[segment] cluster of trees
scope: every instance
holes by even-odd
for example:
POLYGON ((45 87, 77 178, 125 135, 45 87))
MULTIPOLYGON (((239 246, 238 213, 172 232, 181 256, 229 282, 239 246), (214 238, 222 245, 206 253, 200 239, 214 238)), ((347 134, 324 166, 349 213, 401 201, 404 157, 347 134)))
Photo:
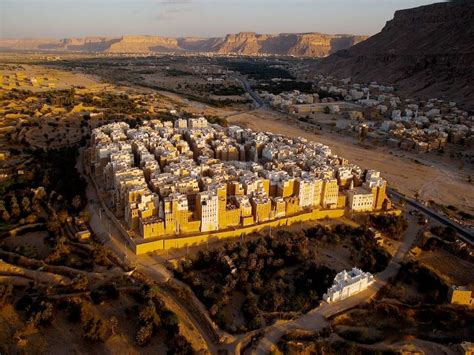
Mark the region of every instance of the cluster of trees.
POLYGON ((86 203, 85 192, 87 184, 75 167, 78 154, 76 147, 70 147, 61 149, 44 151, 40 150, 27 150, 26 152, 32 156, 32 163, 25 167, 25 174, 17 176, 8 186, 7 190, 0 189, 0 221, 12 223, 12 221, 16 223, 25 217, 25 223, 33 223, 40 212, 42 201, 48 198, 47 202, 59 210, 64 209, 70 212, 80 212, 86 203))
MULTIPOLYGON (((52 265, 62 265, 81 270, 90 272, 94 271, 94 267, 98 265, 110 268, 113 264, 109 257, 109 253, 106 248, 94 240, 90 240, 88 244, 80 244, 72 242, 64 235, 59 222, 48 222, 47 226, 51 229, 51 225, 54 230, 48 230, 49 234, 45 241, 51 250, 48 256, 43 261, 52 265)), ((113 284, 109 284, 96 289, 94 296, 97 296, 98 303, 105 299, 116 299, 116 291, 113 284)))
MULTIPOLYGON (((166 73, 166 76, 171 77, 189 76, 194 74, 189 72, 177 69, 167 69, 165 73, 166 73)), ((157 72, 153 70, 149 70, 151 72, 148 72, 148 70, 143 70, 144 71, 139 71, 140 74, 154 74, 157 72)))
POLYGON ((285 231, 278 231, 274 237, 269 236, 245 241, 227 243, 216 249, 200 252, 193 259, 183 261, 175 270, 177 276, 190 285, 197 296, 208 308, 213 319, 222 327, 231 332, 244 331, 261 327, 266 316, 274 312, 305 312, 317 306, 324 293, 332 283, 336 272, 319 262, 315 252, 320 243, 339 244, 342 238, 351 240, 351 260, 354 265, 366 271, 376 273, 386 268, 391 258, 390 254, 377 244, 371 232, 365 228, 355 228, 343 224, 332 227, 318 225, 302 232, 292 233, 285 231), (237 291, 246 295, 240 310, 246 321, 245 327, 238 327, 226 321, 225 312, 226 306, 232 303, 232 299, 237 291), (226 257, 231 259, 236 269, 233 273, 226 257))
POLYGON ((360 227, 356 228, 343 224, 339 224, 331 228, 322 226, 318 226, 307 229, 305 233, 308 237, 332 244, 339 244, 342 238, 349 238, 352 244, 351 253, 351 260, 354 265, 362 270, 374 273, 380 272, 386 268, 391 258, 390 254, 382 247, 377 244, 372 232, 365 227, 360 227))
POLYGON ((145 346, 151 341, 152 337, 160 333, 164 335, 166 344, 168 348, 168 354, 174 354, 187 355, 193 354, 193 350, 191 344, 180 334, 178 318, 175 314, 167 309, 159 296, 158 290, 154 287, 145 286, 141 292, 137 296, 141 305, 138 311, 138 320, 135 338, 137 345, 141 346, 145 346))
POLYGON ((348 341, 363 344, 374 344, 384 340, 384 338, 379 335, 370 334, 366 328, 357 328, 355 329, 349 329, 337 330, 337 334, 342 338, 348 341))
POLYGON ((306 337, 294 336, 285 336, 278 344, 278 349, 285 354, 299 353, 324 354, 336 354, 359 355, 396 355, 397 352, 389 350, 374 350, 368 349, 352 341, 345 341, 344 339, 332 341, 328 338, 331 332, 328 332, 322 336, 318 333, 306 337))
POLYGON ((95 313, 93 312, 85 312, 81 317, 82 322, 83 326, 83 334, 84 338, 90 341, 95 342, 105 342, 108 338, 110 326, 109 321, 104 319, 95 313))
POLYGON ((246 324, 240 331, 259 328, 263 323, 263 316, 267 313, 277 312, 306 311, 317 305, 323 294, 331 284, 335 275, 334 271, 317 263, 317 258, 315 254, 315 246, 304 233, 292 234, 288 232, 279 231, 276 237, 268 237, 242 242, 231 242, 211 251, 202 251, 193 260, 181 263, 176 272, 179 277, 189 284, 197 295, 209 309, 212 317, 225 329, 235 332, 233 325, 227 323, 224 319, 224 307, 231 302, 232 295, 236 290, 245 294, 245 300, 241 308, 246 324), (237 271, 232 273, 225 256, 231 257, 237 271))
POLYGON ((37 219, 37 215, 40 210, 39 201, 33 197, 29 190, 23 190, 21 191, 13 192, 7 195, 3 195, 4 199, 0 199, 0 220, 6 223, 11 221, 18 222, 21 218, 26 218, 25 222, 33 223, 37 219))
POLYGON ((81 323, 84 338, 89 341, 94 342, 105 342, 117 326, 118 321, 114 316, 107 320, 101 317, 94 308, 82 301, 82 300, 77 299, 66 301, 58 305, 58 308, 65 309, 67 320, 72 323, 81 323))
POLYGON ((371 215, 370 218, 370 222, 373 226, 375 228, 379 230, 390 238, 396 240, 400 240, 403 238, 403 234, 406 230, 408 226, 408 222, 404 216, 386 215, 371 215))
POLYGON ((474 262, 474 256, 471 255, 472 248, 464 246, 464 247, 457 243, 453 242, 457 240, 457 235, 454 230, 448 227, 445 228, 441 227, 435 227, 430 230, 437 237, 429 237, 424 239, 421 246, 423 250, 428 251, 435 251, 440 249, 444 249, 455 256, 467 261, 474 262))
POLYGON ((94 304, 99 304, 107 300, 114 300, 118 299, 120 295, 119 291, 114 284, 107 283, 102 285, 101 285, 91 291, 90 296, 94 304))
POLYGON ((332 99, 336 101, 343 101, 344 99, 344 97, 340 94, 335 93, 322 90, 318 88, 317 92, 319 96, 320 99, 329 98, 327 99, 332 99))
MULTIPOLYGON (((439 343, 448 344, 459 343, 472 336, 472 326, 474 319, 474 310, 467 307, 455 307, 447 305, 418 304, 411 306, 390 302, 379 301, 365 305, 351 312, 340 321, 336 321, 336 330, 338 324, 348 325, 353 329, 363 329, 367 327, 373 328, 381 339, 391 338, 394 342, 403 339, 407 336, 414 336, 418 338, 439 343), (438 329, 435 334, 432 329, 438 329)), ((357 343, 369 342, 374 339, 370 336, 366 337, 362 334, 356 335, 341 331, 340 336, 357 343)))
POLYGON ((231 70, 239 72, 244 75, 247 75, 252 78, 256 80, 271 80, 272 78, 293 79, 295 78, 289 73, 289 71, 281 67, 281 63, 276 62, 272 63, 267 62, 263 62, 257 59, 253 59, 243 60, 236 61, 223 58, 217 60, 218 63, 225 66, 231 70))
MULTIPOLYGON (((55 302, 42 295, 38 295, 36 290, 30 289, 15 303, 16 310, 25 314, 26 326, 30 328, 36 328, 49 325, 54 320, 55 312, 61 310, 65 312, 65 318, 72 323, 79 323, 82 328, 82 336, 87 340, 93 342, 105 342, 110 336, 115 334, 118 327, 118 321, 116 317, 105 319, 98 313, 98 309, 90 303, 78 298, 55 302)), ((162 335, 168 348, 168 354, 192 355, 193 351, 191 344, 180 334, 179 321, 175 314, 167 309, 159 297, 157 290, 152 287, 145 286, 134 294, 135 300, 140 306, 136 305, 131 308, 130 316, 137 317, 137 327, 135 339, 137 345, 144 346, 148 344, 154 335, 162 335)), ((91 300, 96 304, 102 301, 104 297, 110 299, 116 299, 119 295, 117 290, 109 286, 101 286, 91 292, 91 300)), ((6 286, 0 286, 0 308, 12 295, 12 287, 6 286)))
POLYGON ((228 86, 227 86, 206 85, 206 89, 205 89, 208 93, 219 96, 239 96, 245 94, 246 91, 240 86, 234 86, 236 85, 228 86))
POLYGON ((456 230, 453 228, 449 226, 448 227, 442 226, 435 226, 430 229, 431 233, 432 233, 442 239, 449 242, 453 242, 456 240, 457 234, 456 230))
POLYGON ((277 95, 283 92, 289 92, 297 90, 303 93, 312 94, 317 93, 316 89, 311 82, 293 81, 282 81, 276 82, 270 81, 260 82, 260 84, 254 88, 259 91, 266 91, 273 94, 277 95))
POLYGON ((229 99, 219 100, 215 100, 208 97, 204 97, 191 94, 186 94, 185 96, 189 99, 195 101, 203 103, 211 106, 218 107, 225 107, 233 105, 236 103, 235 100, 229 99))
POLYGON ((13 293, 13 286, 11 285, 0 284, 0 309, 7 304, 9 300, 13 293))
POLYGON ((76 97, 76 92, 74 88, 64 90, 50 90, 42 92, 37 93, 36 96, 41 99, 44 99, 46 104, 51 105, 68 108, 68 109, 72 109, 72 107, 80 102, 79 98, 76 97))
POLYGON ((138 104, 126 94, 104 93, 100 100, 93 100, 94 105, 100 108, 105 108, 112 112, 124 114, 135 114, 144 112, 139 108, 138 104))
POLYGON ((1 96, 0 98, 3 100, 15 101, 18 100, 23 100, 28 99, 26 98, 36 95, 31 91, 30 90, 18 89, 14 88, 14 89, 8 91, 4 91, 1 96))
POLYGON ((354 248, 351 252, 351 259, 357 267, 367 272, 373 273, 377 273, 383 270, 388 266, 391 256, 386 250, 377 244, 371 232, 369 232, 361 228, 357 228, 351 236, 351 237, 354 248))
POLYGON ((209 116, 206 116, 207 121, 212 124, 218 124, 224 127, 227 127, 228 125, 228 123, 226 119, 221 117, 212 115, 207 115, 209 116))
POLYGON ((436 304, 440 304, 446 301, 449 288, 438 275, 431 270, 421 265, 417 262, 409 262, 402 264, 401 268, 394 281, 397 283, 404 283, 410 285, 416 285, 417 292, 422 295, 424 295, 424 303, 436 304))
POLYGON ((87 184, 75 167, 78 156, 78 152, 76 147, 68 147, 59 149, 46 151, 36 150, 32 152, 35 164, 33 168, 34 183, 45 188, 48 191, 56 191, 54 192, 62 198, 56 198, 57 202, 63 201, 63 207, 72 212, 77 212, 83 209, 86 202, 85 192, 87 184))

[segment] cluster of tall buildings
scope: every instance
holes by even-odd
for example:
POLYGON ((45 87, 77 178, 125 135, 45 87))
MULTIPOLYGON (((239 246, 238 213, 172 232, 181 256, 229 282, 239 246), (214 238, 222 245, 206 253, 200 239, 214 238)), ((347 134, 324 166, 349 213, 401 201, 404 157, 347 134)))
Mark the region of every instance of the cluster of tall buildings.
POLYGON ((225 128, 218 125, 209 125, 205 118, 177 119, 173 122, 156 120, 147 121, 141 126, 134 128, 123 122, 109 124, 93 130, 90 149, 91 167, 96 179, 108 196, 108 201, 118 217, 123 219, 129 228, 136 231, 144 238, 152 238, 193 233, 203 233, 249 226, 320 209, 325 210, 346 209, 356 212, 367 212, 390 208, 390 202, 386 196, 386 181, 374 170, 365 171, 332 153, 329 147, 301 138, 291 138, 271 133, 256 132, 235 126, 225 128))

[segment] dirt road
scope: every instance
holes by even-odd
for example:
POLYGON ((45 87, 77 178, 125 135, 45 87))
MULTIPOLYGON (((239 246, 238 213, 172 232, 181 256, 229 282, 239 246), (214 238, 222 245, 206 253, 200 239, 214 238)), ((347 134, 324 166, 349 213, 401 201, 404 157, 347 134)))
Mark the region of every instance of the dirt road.
POLYGON ((400 263, 410 249, 415 239, 419 228, 415 221, 410 221, 409 226, 404 239, 400 245, 396 253, 385 270, 375 275, 375 282, 367 289, 346 299, 332 303, 323 303, 318 307, 296 319, 288 321, 281 321, 265 329, 264 335, 258 344, 253 354, 263 355, 264 354, 269 354, 282 336, 293 330, 301 330, 316 331, 322 329, 329 324, 326 319, 332 316, 350 309, 369 300, 387 283, 389 279, 397 274, 400 268, 400 263))

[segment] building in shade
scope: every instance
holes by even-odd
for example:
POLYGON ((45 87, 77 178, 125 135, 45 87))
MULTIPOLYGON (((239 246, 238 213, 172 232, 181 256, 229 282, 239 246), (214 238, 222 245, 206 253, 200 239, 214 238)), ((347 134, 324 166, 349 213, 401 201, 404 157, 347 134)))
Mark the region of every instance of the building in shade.
POLYGON ((335 277, 333 284, 323 296, 324 301, 329 303, 339 301, 347 298, 366 289, 374 282, 374 278, 372 274, 363 271, 357 268, 354 268, 349 272, 345 270, 337 274, 335 277))

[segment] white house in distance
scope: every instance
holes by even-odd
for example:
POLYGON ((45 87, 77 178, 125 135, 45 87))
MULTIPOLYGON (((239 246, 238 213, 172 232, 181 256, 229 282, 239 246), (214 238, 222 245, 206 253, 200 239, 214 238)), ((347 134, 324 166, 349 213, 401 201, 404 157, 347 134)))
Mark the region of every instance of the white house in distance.
POLYGON ((351 271, 348 272, 345 270, 337 274, 335 277, 333 284, 323 296, 324 301, 329 303, 338 301, 349 297, 368 288, 374 281, 373 275, 369 273, 354 267, 351 271))

